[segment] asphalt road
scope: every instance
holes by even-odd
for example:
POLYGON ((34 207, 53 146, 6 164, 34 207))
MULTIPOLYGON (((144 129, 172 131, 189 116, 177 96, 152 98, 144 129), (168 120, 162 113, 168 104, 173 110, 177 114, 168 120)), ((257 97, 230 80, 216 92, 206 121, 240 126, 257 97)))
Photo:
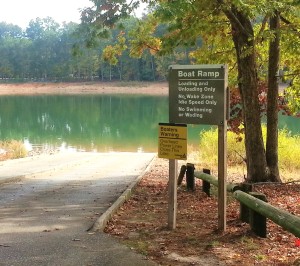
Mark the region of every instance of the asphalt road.
POLYGON ((98 265, 113 266, 156 265, 126 247, 119 244, 111 237, 103 233, 90 230, 93 226, 112 206, 127 188, 133 185, 153 159, 154 154, 138 153, 70 153, 65 154, 45 155, 36 157, 0 162, 0 265, 56 265, 98 265))

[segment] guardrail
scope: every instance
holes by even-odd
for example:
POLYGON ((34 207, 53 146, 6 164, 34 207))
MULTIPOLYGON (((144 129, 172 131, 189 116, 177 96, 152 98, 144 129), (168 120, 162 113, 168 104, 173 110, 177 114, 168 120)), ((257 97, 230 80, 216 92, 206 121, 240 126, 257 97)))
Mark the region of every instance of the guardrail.
MULTIPOLYGON (((226 187, 227 191, 228 192, 232 193, 233 197, 240 202, 240 219, 249 223, 252 231, 261 237, 266 237, 266 217, 297 237, 300 237, 300 217, 292 214, 286 211, 273 206, 268 203, 264 194, 256 192, 252 192, 244 188, 247 187, 238 184, 228 183, 226 187)), ((186 179, 189 180, 189 184, 194 184, 194 178, 202 179, 203 183, 202 190, 210 197, 210 183, 217 187, 218 187, 218 178, 211 175, 209 169, 203 169, 203 172, 198 171, 194 172, 194 165, 188 164, 186 167, 186 179)), ((193 190, 192 187, 188 187, 188 181, 187 183, 187 188, 193 190)))

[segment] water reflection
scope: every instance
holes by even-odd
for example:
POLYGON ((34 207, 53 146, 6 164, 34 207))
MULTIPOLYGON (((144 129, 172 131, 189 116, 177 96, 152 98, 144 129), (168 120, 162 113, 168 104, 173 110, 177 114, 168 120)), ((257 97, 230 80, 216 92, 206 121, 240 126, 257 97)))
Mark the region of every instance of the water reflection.
MULTIPOLYGON (((57 96, 12 96, 0 97, 0 137, 2 140, 7 139, 16 139, 23 140, 28 150, 38 147, 45 149, 62 149, 66 150, 71 149, 106 152, 111 151, 157 151, 157 123, 168 121, 168 97, 136 96, 98 95, 90 96, 57 96)), ((198 138, 199 129, 195 128, 189 133, 192 139, 198 138)))
MULTIPOLYGON (((124 151, 157 152, 157 128, 158 122, 168 122, 168 98, 160 96, 106 95, 70 96, 52 95, 54 96, 10 96, 0 97, 0 140, 13 139, 23 140, 28 150, 39 148, 46 150, 80 150, 104 152, 111 151, 124 151)), ((210 126, 188 126, 188 144, 198 145, 200 131, 210 126)), ((286 117, 280 121, 280 127, 286 127, 294 133, 300 134, 300 123, 296 123, 294 118, 286 117)))

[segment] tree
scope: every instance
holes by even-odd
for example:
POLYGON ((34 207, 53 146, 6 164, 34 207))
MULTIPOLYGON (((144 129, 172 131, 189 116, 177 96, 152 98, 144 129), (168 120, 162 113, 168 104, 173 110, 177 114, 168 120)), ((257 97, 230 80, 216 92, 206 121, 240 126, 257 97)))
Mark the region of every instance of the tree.
MULTIPOLYGON (((146 22, 147 27, 143 34, 135 33, 139 38, 133 41, 135 52, 142 53, 146 48, 161 54, 169 53, 179 46, 189 47, 195 44, 199 37, 204 41, 201 48, 191 54, 197 63, 215 62, 229 64, 231 75, 231 85, 237 84, 241 97, 245 138, 247 173, 247 178, 249 182, 268 181, 280 181, 278 166, 278 139, 277 135, 278 113, 278 74, 280 58, 280 31, 284 34, 289 43, 291 36, 295 36, 293 45, 287 47, 286 51, 300 50, 298 29, 299 21, 299 8, 297 2, 286 0, 282 1, 252 0, 199 0, 189 1, 179 0, 175 1, 151 0, 145 0, 151 7, 153 12, 146 22), (267 144, 265 149, 262 133, 261 122, 261 112, 259 100, 259 85, 262 80, 268 83, 267 104, 267 144), (168 32, 161 37, 154 36, 154 29, 160 24, 167 24, 168 32), (280 27, 280 21, 285 23, 284 27, 280 27)), ((88 10, 90 24, 101 25, 103 32, 113 27, 118 19, 126 17, 140 1, 131 1, 131 6, 124 0, 115 1, 111 0, 93 1, 96 7, 88 10)), ((290 52, 289 67, 293 67, 294 58, 290 52)))
POLYGON ((267 129, 266 152, 266 157, 267 165, 270 171, 269 175, 271 180, 280 181, 279 177, 278 158, 278 110, 277 112, 278 104, 278 97, 279 91, 278 78, 280 58, 280 35, 279 31, 280 27, 280 20, 279 13, 276 9, 270 18, 270 30, 274 35, 270 41, 269 48, 268 80, 268 86, 267 109, 267 129))
POLYGON ((0 22, 0 38, 9 37, 19 38, 23 36, 22 30, 21 27, 12 24, 8 24, 4 22, 0 22))

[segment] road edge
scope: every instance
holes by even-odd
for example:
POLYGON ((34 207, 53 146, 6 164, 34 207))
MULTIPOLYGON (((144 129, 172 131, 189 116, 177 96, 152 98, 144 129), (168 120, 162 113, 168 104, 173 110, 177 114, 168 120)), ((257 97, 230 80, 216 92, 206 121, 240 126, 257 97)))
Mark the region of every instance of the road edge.
POLYGON ((143 171, 129 186, 113 204, 99 217, 88 231, 95 232, 99 232, 99 231, 103 232, 104 229, 111 218, 118 210, 124 203, 124 202, 130 198, 134 190, 141 180, 146 173, 149 172, 157 156, 155 154, 149 163, 143 171))

